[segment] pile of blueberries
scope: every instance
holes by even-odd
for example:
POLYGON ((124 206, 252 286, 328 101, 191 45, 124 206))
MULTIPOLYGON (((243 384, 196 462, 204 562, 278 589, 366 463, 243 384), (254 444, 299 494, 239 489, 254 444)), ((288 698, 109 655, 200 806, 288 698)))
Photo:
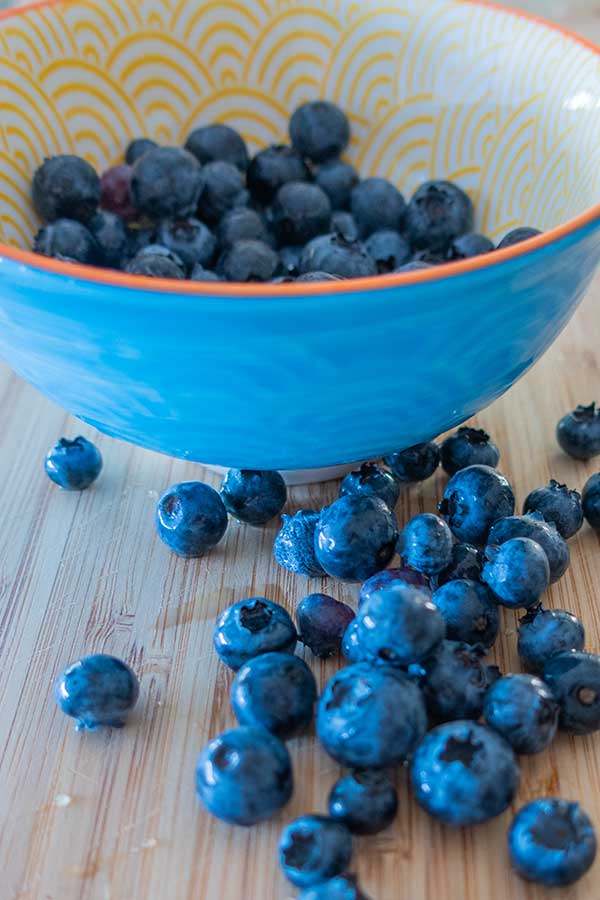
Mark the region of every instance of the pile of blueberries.
MULTIPOLYGON (((302 890, 301 900, 368 900, 350 873, 354 835, 374 834, 389 826, 397 813, 398 796, 389 770, 406 764, 415 798, 430 815, 451 826, 480 824, 502 813, 514 801, 520 778, 517 756, 539 753, 552 743, 558 728, 579 736, 600 730, 600 657, 584 651, 584 625, 569 611, 542 607, 542 593, 565 574, 571 557, 567 541, 587 522, 600 533, 600 473, 591 477, 581 494, 555 481, 530 493, 519 516, 510 484, 496 469, 501 454, 486 432, 464 426, 441 443, 425 443, 385 457, 386 468, 369 462, 342 480, 339 499, 321 511, 303 510, 284 518, 273 549, 278 563, 299 575, 361 581, 357 612, 331 596, 311 593, 296 606, 295 623, 285 608, 261 596, 243 600, 226 609, 216 621, 213 644, 222 662, 235 671, 230 697, 239 726, 213 738, 201 753, 195 774, 198 797, 210 812, 227 822, 250 827, 279 813, 293 794, 293 771, 285 742, 309 728, 315 716, 317 737, 328 754, 349 771, 331 788, 327 815, 304 815, 284 827, 279 844, 280 863, 287 878, 302 890), (402 485, 431 477, 440 464, 450 477, 437 514, 417 514, 400 532, 393 512, 402 485), (501 607, 525 610, 519 624, 518 652, 526 673, 504 674, 484 660, 498 636, 501 607), (342 651, 348 664, 330 679, 320 697, 312 671, 295 652, 298 642, 323 659, 342 651), (397 551, 402 565, 386 569, 397 551)), ((202 556, 223 537, 229 516, 258 527, 281 513, 288 494, 278 472, 229 470, 219 493, 201 482, 175 484, 157 503, 157 533, 170 549, 183 556, 202 556)), ((577 803, 542 797, 520 808, 508 831, 508 846, 512 864, 522 877, 549 886, 571 885, 591 867, 597 850, 593 825, 577 803)), ((119 659, 98 655, 79 660, 62 674, 56 686, 57 703, 84 728, 122 725, 139 692, 135 674, 119 659)), ((89 485, 100 472, 101 459, 95 447, 83 438, 60 442, 47 456, 46 471, 60 486, 78 490, 89 485)), ((600 453, 600 409, 580 406, 557 425, 560 446, 575 458, 588 460, 600 453)))
MULTIPOLYGON (((340 158, 350 141, 350 126, 346 115, 332 103, 318 99, 298 107, 289 122, 290 145, 271 145, 250 158, 245 142, 237 131, 221 123, 195 128, 182 147, 161 147, 148 138, 136 138, 126 149, 125 162, 98 175, 90 164, 78 156, 64 155, 46 159, 34 174, 32 190, 35 209, 46 223, 33 239, 35 252, 62 260, 123 270, 129 274, 209 282, 221 281, 252 282, 322 281, 409 271, 495 251, 492 240, 473 232, 474 214, 472 200, 457 185, 440 179, 422 184, 408 204, 393 183, 379 176, 362 179, 352 165, 340 158)), ((499 243, 499 250, 541 233, 526 226, 512 231, 499 243)))

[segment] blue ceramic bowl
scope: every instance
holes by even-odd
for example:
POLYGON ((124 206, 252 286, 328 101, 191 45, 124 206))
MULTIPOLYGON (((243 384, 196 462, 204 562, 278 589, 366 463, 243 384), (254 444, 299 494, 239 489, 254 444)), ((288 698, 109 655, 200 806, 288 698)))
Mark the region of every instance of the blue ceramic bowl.
POLYGON ((38 4, 5 14, 0 21, 0 63, 3 97, 0 124, 0 352, 18 372, 64 408, 107 433, 161 452, 213 464, 286 469, 322 467, 380 455, 430 438, 469 417, 498 397, 540 357, 566 324, 586 290, 600 256, 600 72, 598 50, 549 25, 481 2, 436 0, 369 3, 366 11, 352 0, 313 0, 285 7, 271 0, 183 3, 172 0, 122 0, 117 4, 73 0, 38 4), (44 156, 76 150, 101 169, 118 161, 128 140, 145 133, 165 143, 181 143, 195 124, 218 120, 237 125, 253 149, 285 138, 287 115, 297 104, 318 95, 335 99, 349 114, 354 132, 349 157, 363 173, 389 176, 408 194, 427 177, 453 177, 471 193, 478 209, 477 227, 496 239, 520 223, 539 227, 544 236, 486 257, 401 276, 307 285, 206 285, 145 279, 48 260, 27 252, 38 224, 29 199, 31 174, 44 156))

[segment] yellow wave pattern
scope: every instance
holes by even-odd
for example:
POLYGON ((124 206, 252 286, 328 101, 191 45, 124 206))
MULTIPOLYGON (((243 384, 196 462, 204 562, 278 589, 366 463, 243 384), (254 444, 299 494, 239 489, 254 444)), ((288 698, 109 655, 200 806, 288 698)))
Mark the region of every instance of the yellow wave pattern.
POLYGON ((303 101, 320 96, 335 100, 349 113, 354 135, 347 155, 364 173, 388 176, 408 195, 428 176, 457 179, 477 201, 480 228, 495 238, 518 222, 548 229, 600 199, 600 62, 592 52, 557 33, 491 8, 447 0, 370 0, 366 5, 353 0, 158 0, 71 0, 62 4, 31 10, 0 22, 0 238, 15 245, 28 246, 37 223, 29 198, 30 175, 45 155, 78 151, 100 169, 119 160, 126 142, 142 133, 164 142, 181 143, 194 126, 215 120, 239 127, 252 149, 286 139, 288 112, 303 101))

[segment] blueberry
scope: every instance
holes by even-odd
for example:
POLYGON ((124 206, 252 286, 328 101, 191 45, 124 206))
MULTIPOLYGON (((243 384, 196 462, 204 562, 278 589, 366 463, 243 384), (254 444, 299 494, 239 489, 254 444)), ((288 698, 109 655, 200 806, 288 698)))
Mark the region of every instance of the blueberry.
POLYGON ((334 819, 343 823, 355 835, 370 835, 378 833, 390 826, 396 815, 398 807, 398 794, 388 775, 380 771, 356 770, 337 781, 329 794, 328 805, 329 814, 334 819))
POLYGON ((474 221, 474 211, 472 202, 468 195, 456 185, 447 181, 440 180, 426 182, 415 192, 408 205, 406 213, 406 225, 407 237, 415 250, 428 250, 445 255, 449 246, 454 239, 472 230, 474 221))
POLYGON ((486 648, 492 647, 496 639, 499 627, 499 616, 498 607, 487 587, 475 581, 464 579, 456 579, 443 584, 433 595, 433 602, 439 609, 445 621, 447 637, 454 641, 461 641, 470 644, 480 644, 486 648))
POLYGON ((572 412, 564 416, 559 422, 557 428, 557 440, 564 452, 577 459, 584 460, 589 460, 600 453, 600 407, 596 410, 596 403, 586 406, 580 405, 572 412))
POLYGON ((218 493, 209 485, 199 482, 184 482, 170 487, 159 500, 156 509, 156 525, 158 536, 172 552, 184 557, 200 557, 216 546, 225 534, 228 522, 226 510, 218 493))
POLYGON ((317 695, 317 687, 314 677, 305 662, 297 656, 283 652, 269 652, 251 659, 238 670, 231 688, 231 700, 232 708, 240 725, 262 727, 284 740, 290 738, 306 729, 312 721, 317 695))
POLYGON ((504 737, 510 744, 516 754, 536 754, 547 748, 552 742, 556 733, 558 721, 558 705, 550 689, 541 679, 534 675, 518 674, 510 674, 499 679, 491 686, 486 696, 483 712, 488 725, 504 737))
POLYGON ((217 233, 219 244, 222 249, 227 250, 240 240, 257 240, 269 244, 270 238, 264 221, 257 211, 246 207, 236 207, 225 214, 219 222, 217 233))
POLYGON ((421 665, 423 672, 422 686, 429 715, 437 721, 448 721, 458 719, 478 719, 482 713, 485 694, 498 675, 497 667, 485 665, 481 660, 485 648, 453 640, 443 640, 421 665))
POLYGON ((315 237, 325 233, 329 230, 331 215, 331 207, 329 199, 322 189, 315 184, 311 184, 304 181, 287 182, 278 190, 272 206, 272 224, 280 245, 303 245, 315 237))
POLYGON ((327 752, 344 766, 360 768, 384 768, 404 761, 413 751, 425 733, 427 724, 425 708, 420 689, 403 674, 388 666, 361 662, 340 670, 327 684, 319 701, 317 716, 317 735, 327 752))
POLYGON ((529 671, 541 673, 547 661, 558 654, 573 650, 579 651, 583 649, 585 641, 585 631, 581 622, 570 612, 560 609, 545 609, 540 605, 529 610, 519 621, 518 651, 522 663, 529 671))
POLYGON ((369 898, 362 892, 354 875, 345 874, 336 877, 309 888, 304 891, 299 895, 298 900, 369 900, 369 898))
POLYGON ((541 595, 550 584, 550 570, 547 556, 542 547, 535 541, 525 537, 518 537, 507 541, 498 547, 489 546, 486 550, 487 561, 483 569, 482 580, 488 584, 497 600, 500 604, 509 608, 527 608, 538 603, 541 595))
POLYGON ((313 886, 342 873, 349 865, 352 855, 352 837, 345 825, 325 816, 309 815, 297 818, 283 829, 279 843, 279 857, 281 868, 290 882, 303 888, 313 886))
POLYGON ((315 178, 316 183, 328 196, 333 210, 340 211, 348 210, 350 206, 352 189, 359 183, 359 176, 354 167, 347 162, 337 159, 326 163, 318 168, 315 178))
POLYGON ((310 175, 309 170, 302 158, 294 149, 284 145, 273 145, 259 152, 250 162, 247 174, 247 185, 254 199, 259 203, 266 205, 271 202, 282 185, 291 182, 309 180, 310 175))
POLYGON ((137 212, 133 204, 131 193, 131 183, 133 172, 132 165, 122 164, 106 170, 102 175, 100 181, 101 189, 100 208, 113 213, 126 221, 136 219, 137 212))
POLYGON ((176 254, 183 263, 187 271, 191 271, 195 265, 209 266, 214 256, 216 245, 216 238, 207 226, 197 219, 193 218, 186 219, 164 220, 159 224, 156 235, 156 241, 176 254))
POLYGON ((90 265, 98 265, 102 261, 101 250, 96 240, 88 228, 76 220, 63 218, 54 221, 40 228, 35 237, 33 246, 34 252, 50 257, 67 257, 79 263, 90 265))
POLYGON ((554 523, 547 523, 539 513, 532 513, 521 516, 512 516, 501 519, 493 525, 489 533, 488 540, 490 545, 500 545, 513 538, 524 537, 534 540, 542 547, 548 559, 550 570, 550 583, 556 582, 566 571, 570 562, 570 553, 568 545, 558 532, 554 523))
POLYGON ((585 518, 591 527, 600 532, 600 473, 597 473, 588 480, 584 488, 582 496, 582 507, 585 518))
POLYGON ((357 639, 361 652, 373 660, 380 660, 394 666, 402 667, 420 661, 431 653, 445 636, 446 628, 443 616, 431 600, 431 594, 427 589, 398 582, 391 586, 372 593, 360 606, 357 615, 357 639))
POLYGON ((154 220, 160 220, 164 218, 185 218, 195 213, 200 191, 200 166, 195 158, 185 150, 175 147, 158 147, 143 154, 134 165, 131 186, 132 198, 135 206, 140 213, 154 220))
POLYGON ((314 655, 325 658, 340 652, 342 639, 349 623, 355 618, 354 611, 346 604, 334 598, 324 594, 310 594, 301 600, 296 610, 296 617, 299 639, 302 643, 310 648, 314 655))
POLYGON ((215 123, 194 129, 185 142, 185 149, 192 153, 202 165, 215 161, 223 161, 235 166, 244 173, 247 169, 249 159, 246 145, 239 133, 229 126, 219 123, 215 123))
POLYGON ((362 585, 359 595, 359 607, 363 603, 374 593, 384 590, 393 590, 398 587, 401 592, 406 584, 420 587, 429 588, 429 579, 421 573, 405 567, 399 567, 382 570, 371 577, 362 585))
POLYGON ((208 270, 199 264, 196 264, 193 268, 190 277, 190 281, 205 282, 219 282, 222 280, 218 274, 212 270, 208 270))
POLYGON ((270 471, 230 469, 223 480, 221 488, 221 496, 228 512, 238 520, 254 526, 262 526, 278 516, 287 500, 287 490, 284 480, 278 472, 270 471))
POLYGON ((95 654, 79 660, 67 668, 59 677, 55 686, 55 699, 61 710, 66 714, 77 719, 77 730, 85 729, 94 730, 100 726, 120 728, 124 725, 128 713, 134 706, 138 698, 139 690, 138 680, 132 670, 122 661, 112 656, 100 654, 95 654))
POLYGON ((379 230, 372 233, 365 242, 365 247, 370 256, 374 259, 379 273, 384 274, 392 272, 405 263, 409 261, 412 255, 410 246, 404 237, 394 230, 379 230))
POLYGON ((404 528, 399 537, 397 548, 403 562, 407 566, 429 576, 436 574, 446 568, 451 563, 453 540, 452 533, 448 525, 441 517, 428 513, 414 516, 404 528))
POLYGON ((460 470, 450 479, 439 507, 441 512, 458 540, 478 545, 485 544, 490 529, 496 520, 513 515, 515 502, 513 492, 507 479, 493 468, 482 465, 475 465, 460 470))
POLYGON ((221 161, 215 161, 207 164, 201 169, 200 178, 200 189, 197 213, 199 218, 211 226, 217 225, 223 216, 236 207, 246 207, 248 200, 248 195, 245 189, 243 176, 237 167, 229 163, 221 161))
POLYGON ((316 100, 304 104, 296 109, 289 122, 289 133, 293 147, 299 154, 315 163, 322 163, 341 155, 349 143, 350 137, 350 126, 347 118, 343 111, 333 103, 323 100, 316 100))
POLYGON ((299 246, 284 246, 279 251, 279 255, 280 269, 282 269, 286 276, 292 279, 296 278, 300 273, 300 264, 303 251, 303 248, 299 246))
POLYGON ((340 497, 352 494, 357 495, 361 494, 375 496, 383 500, 390 509, 394 510, 400 496, 400 483, 394 475, 371 462, 366 462, 358 469, 348 474, 343 480, 340 487, 340 497))
POLYGON ((472 465, 484 465, 492 467, 496 467, 499 461, 500 455, 499 450, 485 431, 468 427, 462 427, 442 442, 440 450, 442 467, 451 476, 460 470, 472 465))
POLYGON ((363 581, 385 567, 393 557, 397 534, 397 523, 394 515, 383 501, 376 497, 367 495, 346 495, 322 510, 315 535, 315 551, 317 560, 326 573, 333 577, 349 581, 363 581))
POLYGON ((114 213, 100 210, 92 218, 88 224, 89 231, 95 239, 98 245, 102 261, 105 266, 116 269, 120 269, 129 254, 129 237, 123 219, 114 213))
POLYGON ((430 814, 450 825, 465 826, 482 823, 501 814, 512 802, 519 785, 519 769, 510 745, 499 735, 487 727, 470 721, 453 721, 439 726, 430 731, 415 752, 411 765, 411 780, 417 801, 430 814))
POLYGON ((414 445, 404 450, 392 453, 384 457, 384 461, 400 481, 410 483, 423 481, 435 474, 440 462, 440 453, 438 445, 433 442, 428 442, 414 445))
POLYGON ((349 241, 337 233, 316 237, 307 244, 303 252, 300 265, 303 274, 314 271, 323 272, 343 278, 354 278, 371 276, 377 274, 377 268, 375 262, 369 255, 361 243, 349 241))
POLYGON ((394 273, 401 274, 433 268, 432 264, 419 259, 413 258, 412 260, 396 269, 394 273))
POLYGON ((143 137, 132 140, 126 148, 125 157, 125 161, 129 166, 133 166, 139 158, 149 151, 154 149, 158 146, 155 141, 148 138, 143 137))
POLYGON ((278 267, 278 255, 268 244, 258 240, 239 240, 227 250, 219 263, 218 269, 228 281, 243 282, 267 282, 273 277, 278 267))
POLYGON ((283 515, 283 524, 274 542, 274 556, 278 563, 283 567, 294 573, 307 577, 320 577, 324 575, 324 571, 316 559, 315 548, 315 535, 320 513, 312 510, 301 509, 292 516, 283 515))
POLYGON ((583 513, 581 495, 575 490, 570 490, 567 486, 552 479, 548 486, 534 490, 526 498, 523 510, 525 514, 533 512, 539 512, 547 522, 554 523, 560 535, 565 539, 572 537, 583 526, 583 513))
POLYGON ((527 880, 549 887, 569 886, 579 880, 593 864, 596 854, 596 838, 594 828, 590 820, 577 803, 572 803, 556 798, 540 798, 528 803, 517 812, 508 831, 508 847, 512 865, 520 876, 527 880))
POLYGON ((284 743, 278 738, 262 728, 243 726, 225 732, 210 741, 200 754, 196 771, 196 788, 200 801, 215 816, 229 823, 250 826, 269 819, 288 803, 293 793, 293 778, 290 758, 284 743))
POLYGON ((483 235, 475 233, 467 233, 454 238, 451 242, 447 254, 447 260, 452 261, 467 259, 492 252, 495 248, 494 244, 490 239, 483 235))
POLYGON ((501 241, 498 245, 498 250, 506 248, 530 239, 534 237, 539 236, 542 232, 534 228, 528 227, 519 227, 509 232, 501 241))
POLYGON ((140 276, 161 278, 180 279, 185 278, 182 262, 166 248, 153 244, 145 248, 128 262, 124 269, 126 273, 140 276), (163 252, 157 252, 159 247, 163 252))
POLYGON ((131 222, 126 225, 129 246, 128 250, 128 254, 130 258, 137 256, 141 251, 154 244, 155 238, 155 229, 154 225, 141 224, 137 222, 131 222))
POLYGON ((571 651, 552 656, 544 665, 543 677, 557 699, 560 708, 559 725, 561 729, 580 735, 592 733, 600 729, 600 656, 579 651, 571 651))
POLYGON ((278 604, 263 598, 251 598, 239 602, 227 608, 219 617, 216 622, 213 640, 216 651, 222 661, 232 669, 237 670, 249 660, 269 652, 281 652, 293 654, 296 646, 297 634, 293 621, 285 609, 278 604))
POLYGON ((326 272, 313 271, 306 273, 299 276, 294 280, 299 283, 304 283, 328 281, 341 281, 339 277, 326 272))
POLYGON ((88 488, 98 477, 102 468, 102 457, 97 447, 83 436, 79 436, 72 440, 61 438, 47 454, 45 458, 45 471, 49 478, 63 489, 80 491, 88 488))
POLYGON ((33 204, 40 217, 49 223, 63 218, 73 219, 84 223, 88 221, 97 209, 100 199, 100 180, 94 168, 82 158, 72 155, 61 155, 50 158, 46 158, 36 171, 33 178, 32 187, 33 204))
POLYGON ((342 640, 342 653, 345 659, 350 663, 370 661, 370 656, 362 647, 360 643, 359 632, 359 625, 358 621, 355 617, 347 627, 342 640))
POLYGON ((484 561, 482 552, 477 548, 467 543, 455 543, 452 548, 452 556, 449 565, 430 579, 432 589, 438 589, 447 583, 461 579, 479 582, 484 561))
POLYGON ((402 195, 392 183, 383 178, 377 177, 371 177, 364 180, 354 187, 351 194, 351 211, 357 224, 361 238, 366 238, 374 232, 384 230, 401 231, 406 213, 406 204, 402 195))
POLYGON ((352 243, 359 240, 359 234, 358 227, 354 218, 351 213, 344 210, 334 210, 331 219, 331 232, 340 236, 347 242, 352 243))

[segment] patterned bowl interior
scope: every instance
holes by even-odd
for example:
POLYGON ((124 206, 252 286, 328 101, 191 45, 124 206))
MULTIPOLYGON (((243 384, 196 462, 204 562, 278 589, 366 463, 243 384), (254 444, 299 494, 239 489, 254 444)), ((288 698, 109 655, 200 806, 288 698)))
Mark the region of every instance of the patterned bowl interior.
POLYGON ((470 192, 478 209, 478 227, 495 239, 519 223, 546 229, 561 224, 600 199, 600 59, 593 50, 552 28, 493 7, 464 0, 307 0, 71 0, 41 4, 0 21, 0 75, 2 102, 0 125, 0 240, 27 249, 38 224, 30 202, 30 176, 44 156, 77 151, 100 169, 120 161, 127 141, 144 134, 166 144, 180 144, 195 125, 215 121, 230 123, 242 131, 252 150, 285 139, 289 112, 305 100, 321 96, 334 100, 348 112, 354 133, 347 157, 364 173, 388 176, 407 194, 428 177, 454 178, 470 192))

